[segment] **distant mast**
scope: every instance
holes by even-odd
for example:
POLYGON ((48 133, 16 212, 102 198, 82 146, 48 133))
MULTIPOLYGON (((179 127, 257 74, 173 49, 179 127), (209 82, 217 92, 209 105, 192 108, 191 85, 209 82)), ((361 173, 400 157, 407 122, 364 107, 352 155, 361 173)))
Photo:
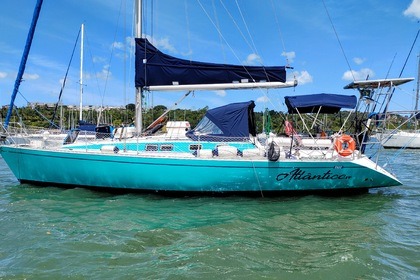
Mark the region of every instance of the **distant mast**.
POLYGON ((415 100, 415 106, 414 108, 415 112, 418 112, 419 95, 420 85, 420 53, 418 56, 418 69, 417 86, 415 100))
POLYGON ((83 118, 83 62, 84 52, 83 54, 84 48, 84 24, 82 24, 81 27, 81 35, 80 54, 80 100, 79 117, 80 122, 83 118))
POLYGON ((31 46, 34 33, 41 9, 43 0, 38 0, 34 10, 32 21, 28 34, 26 42, 19 69, 15 82, 14 88, 5 121, 4 126, 7 129, 13 110, 14 106, 14 102, 18 91, 19 91, 19 87, 25 70, 27 60, 31 46))
MULTIPOLYGON (((136 87, 135 108, 136 112, 135 117, 135 122, 136 132, 139 136, 142 132, 142 88, 136 87)), ((136 0, 135 5, 135 38, 141 38, 142 34, 142 1, 140 0, 136 0)))

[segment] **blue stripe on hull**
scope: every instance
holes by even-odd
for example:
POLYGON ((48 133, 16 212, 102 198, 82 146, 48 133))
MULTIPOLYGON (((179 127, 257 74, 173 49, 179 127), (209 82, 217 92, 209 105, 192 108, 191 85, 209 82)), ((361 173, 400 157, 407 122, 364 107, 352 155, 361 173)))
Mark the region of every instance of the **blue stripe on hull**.
POLYGON ((114 154, 93 154, 24 149, 11 147, 0 147, 3 157, 15 175, 19 180, 43 183, 53 183, 77 186, 102 187, 126 189, 167 191, 210 192, 242 192, 265 191, 300 191, 382 187, 400 185, 398 181, 375 170, 347 161, 340 162, 332 161, 307 162, 293 160, 273 162, 267 161, 249 161, 244 159, 232 160, 199 159, 193 158, 186 159, 152 158, 114 154))

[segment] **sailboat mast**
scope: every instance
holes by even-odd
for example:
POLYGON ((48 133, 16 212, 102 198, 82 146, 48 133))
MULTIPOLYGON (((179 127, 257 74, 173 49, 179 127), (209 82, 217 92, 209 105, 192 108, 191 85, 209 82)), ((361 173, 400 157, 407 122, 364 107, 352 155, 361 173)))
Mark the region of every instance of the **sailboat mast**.
POLYGON ((80 96, 79 115, 79 120, 82 120, 83 118, 83 61, 84 53, 83 55, 84 45, 84 24, 82 24, 81 27, 81 35, 80 54, 80 96))
POLYGON ((415 99, 414 113, 415 115, 414 121, 415 125, 415 130, 417 130, 418 122, 418 115, 416 114, 419 114, 418 107, 419 99, 420 81, 420 53, 418 56, 418 68, 417 85, 415 99))
MULTIPOLYGON (((135 108, 136 109, 135 116, 135 123, 136 131, 137 135, 140 135, 142 131, 142 88, 138 87, 136 87, 135 108)), ((142 34, 142 1, 140 0, 136 0, 135 5, 135 37, 137 38, 141 38, 142 34)))
POLYGON ((415 105, 414 109, 416 113, 418 110, 419 97, 420 83, 420 53, 418 56, 418 69, 417 86, 415 100, 415 105))
POLYGON ((12 95, 11 100, 6 117, 4 124, 4 128, 8 127, 13 110, 14 106, 14 102, 18 91, 19 91, 19 87, 22 80, 26 65, 26 62, 28 57, 32 42, 35 31, 36 26, 42 6, 43 0, 38 0, 34 10, 32 21, 28 34, 26 42, 19 69, 15 82, 14 89, 12 95))

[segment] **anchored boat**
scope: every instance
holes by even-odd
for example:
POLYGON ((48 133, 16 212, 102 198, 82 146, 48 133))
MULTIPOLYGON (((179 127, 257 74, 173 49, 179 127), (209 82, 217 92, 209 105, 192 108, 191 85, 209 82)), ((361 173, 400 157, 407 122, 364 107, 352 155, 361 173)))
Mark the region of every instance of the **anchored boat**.
MULTIPOLYGON (((0 153, 18 180, 23 183, 80 187, 137 190, 159 192, 239 193, 248 192, 263 194, 269 192, 355 190, 401 185, 400 181, 362 152, 371 119, 367 119, 367 128, 354 138, 340 131, 326 139, 313 137, 295 142, 296 136, 292 133, 283 142, 277 135, 258 136, 255 121, 253 100, 230 104, 209 110, 197 126, 192 130, 187 122, 167 122, 165 134, 147 133, 141 126, 141 116, 136 117, 136 127, 127 128, 111 139, 87 139, 83 141, 71 141, 59 147, 49 144, 48 139, 36 142, 30 141, 0 146, 0 153)), ((286 81, 286 66, 261 67, 207 63, 179 59, 162 53, 145 38, 136 38, 136 84, 138 101, 142 95, 142 91, 162 91, 183 90, 187 91, 228 89, 285 88, 297 86, 297 81, 286 81)), ((291 101, 289 110, 300 112, 309 108, 313 110, 338 110, 348 105, 346 102, 332 103, 332 98, 341 99, 330 94, 325 102, 316 97, 308 100, 318 100, 315 104, 301 103, 294 105, 291 101)), ((365 83, 360 98, 351 97, 351 109, 358 102, 358 107, 375 99, 383 98, 383 94, 375 95, 373 90, 366 94, 368 87, 365 83)), ((388 87, 390 91, 396 86, 410 79, 387 79, 371 82, 371 88, 388 87)), ((361 90, 360 83, 355 82, 345 88, 361 90)))

